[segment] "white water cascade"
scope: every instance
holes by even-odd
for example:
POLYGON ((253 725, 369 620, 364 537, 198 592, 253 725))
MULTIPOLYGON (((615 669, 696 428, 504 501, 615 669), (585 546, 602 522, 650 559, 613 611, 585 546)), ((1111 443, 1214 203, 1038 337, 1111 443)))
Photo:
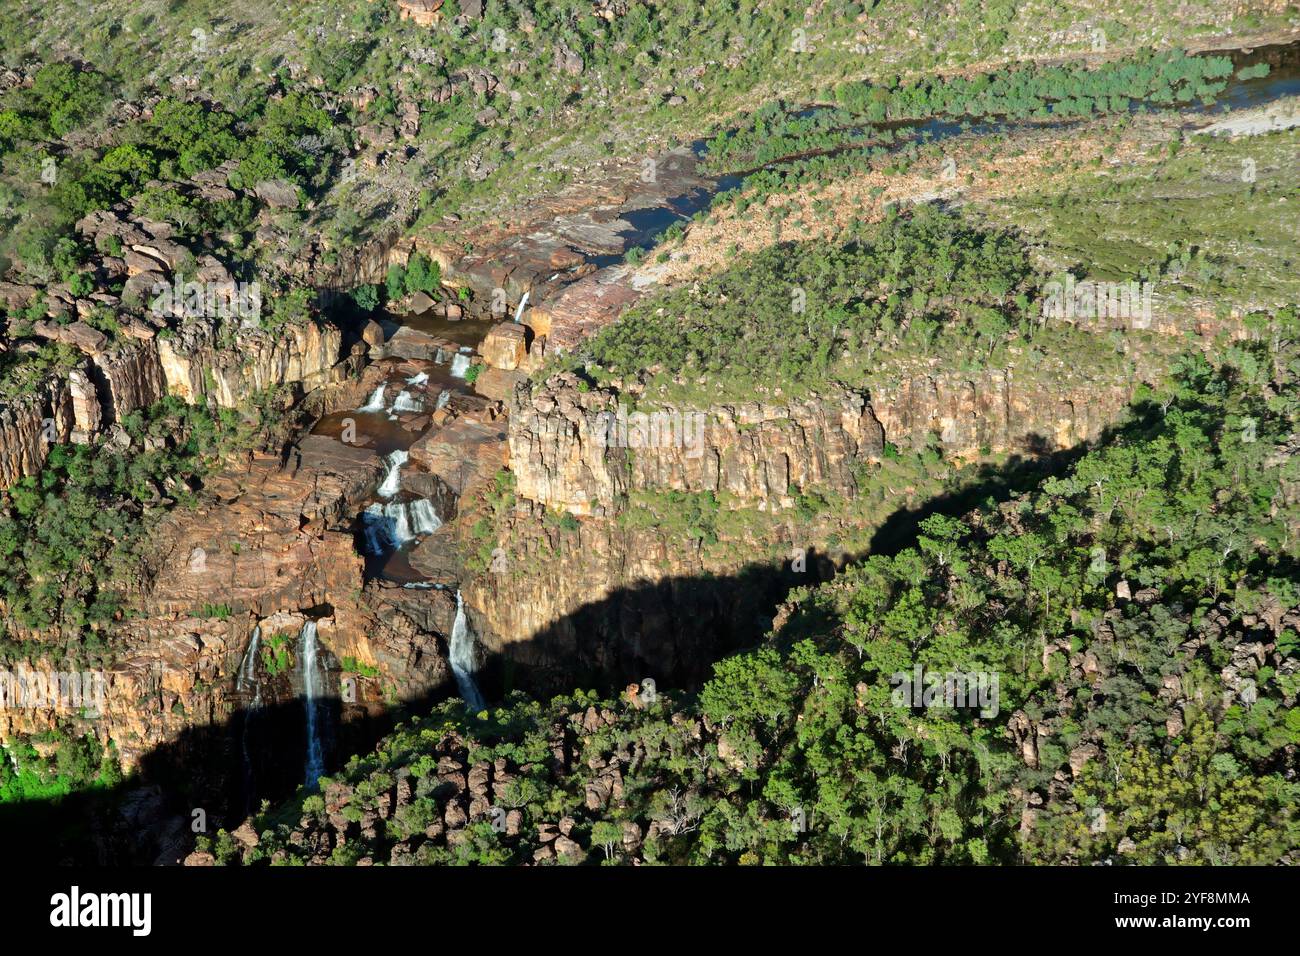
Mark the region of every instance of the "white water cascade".
POLYGON ((318 643, 316 622, 307 621, 300 632, 299 654, 306 719, 307 749, 305 765, 305 784, 309 789, 315 787, 324 770, 323 746, 320 735, 318 706, 317 701, 319 696, 317 662, 318 643))
POLYGON ((406 503, 396 502, 375 503, 367 507, 362 515, 363 531, 367 553, 379 557, 401 548, 417 535, 430 534, 442 527, 442 522, 430 500, 420 499, 406 503))
POLYGON ((457 610, 453 624, 449 647, 450 662, 459 691, 469 710, 476 712, 484 709, 485 703, 474 679, 473 675, 477 667, 475 659, 475 636, 469 627, 461 593, 457 588, 456 597, 457 610))
POLYGON ((406 384, 413 386, 418 386, 426 384, 429 378, 428 374, 425 372, 420 372, 406 379, 406 384))
POLYGON ((255 626, 237 677, 236 690, 246 694, 251 686, 253 695, 245 707, 241 741, 243 764, 245 801, 248 809, 252 808, 254 796, 254 771, 251 754, 250 741, 250 729, 254 714, 261 709, 262 703, 260 683, 256 677, 257 660, 260 649, 260 626, 255 626))
POLYGON ((256 678, 256 669, 257 657, 260 647, 260 626, 255 626, 243 659, 237 679, 236 689, 241 692, 247 692, 250 687, 254 690, 253 707, 260 705, 260 685, 256 678))
POLYGON ((451 397, 451 391, 448 389, 441 392, 436 402, 435 410, 440 410, 447 405, 451 397))
POLYGON ((407 390, 403 390, 396 396, 391 410, 393 413, 406 412, 418 412, 423 411, 423 404, 421 400, 412 396, 407 390))
POLYGON ((393 451, 386 457, 387 471, 377 489, 377 493, 380 497, 389 498, 397 494, 401 486, 401 466, 408 460, 408 453, 404 450, 399 449, 393 451))
POLYGON ((452 357, 451 370, 451 376, 458 378, 465 378, 470 366, 470 355, 463 353, 459 353, 452 357))
POLYGON ((381 383, 371 395, 365 404, 357 409, 358 412, 379 412, 384 410, 385 406, 385 399, 386 383, 381 383))
POLYGON ((428 499, 419 499, 409 503, 407 507, 411 529, 414 534, 430 534, 441 528, 442 522, 432 502, 428 499))

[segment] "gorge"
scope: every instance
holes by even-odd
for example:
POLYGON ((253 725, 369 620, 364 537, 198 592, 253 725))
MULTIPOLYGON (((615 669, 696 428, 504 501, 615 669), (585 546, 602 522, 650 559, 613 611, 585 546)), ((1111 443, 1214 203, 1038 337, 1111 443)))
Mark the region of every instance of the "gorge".
MULTIPOLYGON (((1094 97, 1038 116, 1008 92, 1002 110, 971 115, 958 100, 906 111, 918 94, 897 77, 862 94, 894 111, 884 120, 855 105, 850 81, 787 102, 767 98, 640 156, 602 158, 558 185, 483 214, 398 215, 405 198, 384 178, 413 158, 372 127, 407 123, 401 102, 380 103, 350 149, 393 202, 392 220, 362 244, 308 231, 289 244, 286 209, 324 217, 349 196, 342 181, 245 183, 234 166, 175 173, 178 196, 214 195, 261 210, 236 243, 209 239, 231 224, 175 225, 151 205, 120 199, 77 218, 74 231, 90 257, 85 283, 0 282, 9 327, 31 332, 32 379, 0 400, 0 485, 12 510, 87 472, 76 448, 132 461, 199 445, 209 425, 175 417, 197 407, 215 423, 204 469, 123 478, 138 492, 139 559, 94 622, 5 606, 6 638, 43 661, 92 660, 107 674, 103 715, 0 708, 0 740, 92 739, 125 779, 69 802, 68 858, 198 865, 255 851, 261 820, 296 835, 280 858, 325 862, 343 845, 383 841, 384 824, 348 811, 348 777, 383 742, 443 726, 418 723, 454 699, 458 720, 489 728, 529 757, 485 750, 444 726, 424 777, 380 772, 386 820, 421 797, 459 795, 385 851, 394 862, 436 845, 449 853, 498 808, 501 834, 544 829, 536 863, 577 854, 564 816, 525 827, 518 781, 544 762, 588 777, 579 800, 594 815, 616 807, 652 748, 624 730, 609 698, 648 721, 658 698, 712 702, 708 683, 787 626, 845 632, 892 617, 830 598, 888 560, 901 582, 914 548, 943 552, 931 579, 953 573, 943 521, 1027 523, 1020 496, 1082 494, 1072 468, 1180 403, 1159 391, 1168 376, 1260 342, 1259 313, 1279 325, 1291 287, 1244 286, 1258 248, 1293 265, 1286 239, 1227 224, 1222 247, 1094 237, 1084 223, 1150 183, 1210 181, 1260 222, 1294 199, 1297 43, 1127 61, 1125 51, 1087 61, 1100 75, 1177 74, 1180 100, 1094 97), (1131 256, 1157 285, 1150 327, 1103 314, 1097 323, 1046 321, 1041 291, 1057 273, 1129 269, 1131 256), (236 282, 274 241, 295 284, 268 291, 265 321, 154 308, 154 285, 236 282), (591 702, 564 713, 543 703, 578 688, 591 702), (1061 184, 1083 174, 1120 185, 1114 194, 1061 184), (535 704, 526 740, 509 713, 535 704), (207 841, 240 832, 238 845, 219 855, 207 841), (201 838, 187 827, 196 808, 209 820, 201 838), (1237 180, 1246 159, 1262 186, 1237 180)), ((1015 782, 1016 815, 1044 820, 1094 753, 1083 730, 1057 755, 1044 727, 1074 726, 1017 701, 1002 734, 1041 779, 1015 782)), ((1297 617, 1281 595, 1240 616, 1219 602, 1201 612, 1234 641, 1214 662, 1232 707, 1261 667, 1288 676, 1281 636, 1297 617)), ((1071 621, 1108 645, 1103 654, 1068 636, 1026 642, 1019 656, 1083 681, 1122 670, 1123 615, 1075 611, 1071 621)), ((761 755, 711 716, 681 709, 666 717, 674 755, 748 774, 761 755)), ((471 91, 482 111, 447 140, 458 148, 500 125, 486 110, 498 80, 470 70, 447 80, 471 91)), ((689 835, 694 818, 674 804, 652 832, 638 823, 603 841, 634 859, 658 834, 689 835)), ((1095 586, 1136 608, 1160 577, 1124 564, 1121 579, 1095 586)), ((1199 677, 1179 670, 1160 703, 1191 700, 1199 677)), ((1261 359, 1238 378, 1282 401, 1261 359)), ((866 710, 867 691, 827 681, 816 688, 866 710)), ((990 545, 985 566, 1002 575, 1024 556, 990 545)), ((317 133, 305 124, 276 140, 300 144, 317 133)), ((482 147, 464 168, 508 155, 482 147)), ((271 108, 306 107, 279 89, 271 108)), ((960 581, 943 598, 974 602, 960 581)), ((1143 216, 1172 200, 1142 197, 1143 216)), ((1118 493, 1112 511, 1138 507, 1118 493)))

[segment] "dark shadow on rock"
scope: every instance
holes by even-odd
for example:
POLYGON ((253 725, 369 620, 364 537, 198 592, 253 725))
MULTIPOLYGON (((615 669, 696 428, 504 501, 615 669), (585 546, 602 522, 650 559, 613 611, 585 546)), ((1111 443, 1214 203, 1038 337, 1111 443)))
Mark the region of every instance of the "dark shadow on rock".
MULTIPOLYGON (((192 850, 197 834, 215 837, 218 829, 234 830, 265 799, 274 804, 291 797, 304 782, 307 745, 305 703, 300 699, 257 708, 243 707, 221 722, 187 727, 177 738, 147 753, 132 776, 115 787, 72 794, 56 800, 0 804, 0 835, 7 859, 42 865, 144 865, 179 862, 192 850)), ((318 718, 325 727, 325 774, 337 771, 352 753, 368 750, 401 719, 425 713, 450 694, 445 690, 395 706, 370 711, 351 706, 346 720, 338 696, 318 698, 318 718)))

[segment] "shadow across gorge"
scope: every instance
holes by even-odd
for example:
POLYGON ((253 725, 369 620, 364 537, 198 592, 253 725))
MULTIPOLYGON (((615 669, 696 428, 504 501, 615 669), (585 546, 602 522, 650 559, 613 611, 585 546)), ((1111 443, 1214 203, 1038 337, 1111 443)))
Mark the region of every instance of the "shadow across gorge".
MULTIPOLYGON (((234 829, 265 799, 273 804, 292 796, 304 782, 307 743, 304 701, 300 698, 256 707, 241 705, 224 719, 188 727, 178 738, 149 751, 131 777, 117 785, 51 800, 0 804, 0 830, 11 858, 49 864, 134 865, 178 862, 192 849, 198 832, 214 837, 218 828, 234 829)), ((835 562, 825 554, 809 551, 803 571, 796 571, 789 560, 777 564, 751 563, 734 574, 679 577, 627 587, 579 608, 530 637, 491 655, 476 676, 489 703, 519 689, 536 696, 583 688, 614 695, 649 678, 660 688, 689 693, 705 683, 716 660, 762 641, 792 589, 830 580, 842 565, 865 557, 859 553, 835 562)), ((962 515, 977 507, 1002 501, 1071 466, 1088 448, 1033 454, 1040 447, 1030 440, 1025 454, 1000 464, 977 467, 958 488, 915 507, 897 509, 878 527, 867 553, 894 553, 914 542, 919 524, 930 514, 962 515)), ((418 699, 368 709, 341 704, 335 661, 318 712, 325 731, 325 773, 336 771, 352 753, 367 751, 400 720, 425 713, 457 692, 451 679, 418 699)), ((1124 428, 1140 428, 1156 410, 1144 407, 1124 428)))

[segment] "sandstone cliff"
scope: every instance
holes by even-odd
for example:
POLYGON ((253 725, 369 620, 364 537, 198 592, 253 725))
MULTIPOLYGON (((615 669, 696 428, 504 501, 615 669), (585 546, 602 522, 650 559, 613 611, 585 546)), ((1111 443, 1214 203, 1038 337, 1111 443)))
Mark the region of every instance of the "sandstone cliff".
POLYGON ((702 409, 670 406, 632 412, 611 389, 583 390, 574 374, 563 373, 539 387, 524 381, 516 388, 510 411, 510 460, 519 496, 578 515, 614 514, 629 490, 724 493, 735 507, 788 508, 800 492, 820 487, 850 496, 856 488, 855 466, 880 458, 885 433, 865 395, 845 389, 782 404, 755 402, 702 409))
POLYGON ((305 392, 338 379, 337 373, 331 374, 341 357, 342 332, 335 327, 311 322, 270 331, 258 328, 240 328, 225 343, 220 340, 222 329, 207 323, 187 323, 175 335, 158 338, 158 355, 168 392, 192 404, 209 395, 220 407, 233 408, 245 402, 255 393, 280 384, 300 384, 305 392))

